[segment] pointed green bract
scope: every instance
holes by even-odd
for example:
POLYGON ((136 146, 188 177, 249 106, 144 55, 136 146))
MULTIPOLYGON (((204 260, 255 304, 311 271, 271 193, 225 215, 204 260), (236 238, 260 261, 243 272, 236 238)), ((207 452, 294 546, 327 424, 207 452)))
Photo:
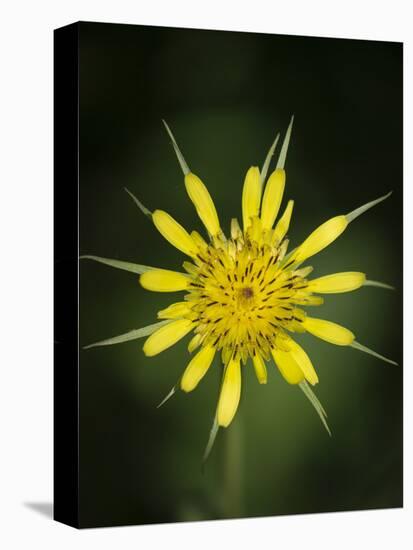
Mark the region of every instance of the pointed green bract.
POLYGON ((173 322, 170 320, 165 320, 142 328, 133 330, 123 334, 107 339, 88 345, 83 347, 84 350, 96 347, 112 345, 118 344, 148 336, 157 330, 164 325, 173 322))
POLYGON ((398 366, 398 363, 390 359, 385 357, 378 353, 370 349, 356 341, 353 341, 350 345, 350 347, 354 347, 353 348, 371 355, 388 363, 393 365, 398 366))
POLYGON ((280 153, 277 163, 276 168, 279 169, 284 169, 286 158, 290 140, 294 118, 294 114, 291 118, 289 125, 287 129, 280 153))
POLYGON ((378 281, 369 280, 365 280, 363 286, 370 286, 375 287, 392 290, 395 290, 395 287, 378 281))
POLYGON ((157 405, 157 408, 159 408, 163 406, 172 396, 176 393, 177 385, 176 385, 172 387, 172 388, 162 401, 157 405))
POLYGON ((184 174, 185 175, 189 174, 190 170, 181 152, 173 134, 165 120, 162 120, 163 123, 172 141, 173 146, 179 163, 184 174))
POLYGON ((392 190, 390 192, 383 196, 379 198, 369 202, 354 210, 345 216, 348 222, 349 223, 371 208, 388 198, 392 194, 392 190))
POLYGON ((214 444, 219 428, 218 420, 216 415, 214 419, 212 427, 210 433, 208 441, 203 457, 203 463, 205 463, 209 456, 214 444))
POLYGON ((135 203, 143 213, 144 214, 150 218, 152 217, 152 215, 151 211, 144 206, 137 198, 134 194, 125 187, 125 191, 129 194, 135 203))
POLYGON ((331 432, 326 421, 327 414, 326 413, 320 402, 306 381, 304 380, 298 385, 313 406, 320 418, 329 435, 331 436, 331 432))
POLYGON ((261 174, 261 185, 263 186, 265 182, 270 164, 273 155, 280 136, 278 133, 272 145, 269 150, 262 167, 261 174))
POLYGON ((109 266, 118 269, 138 274, 142 274, 148 271, 154 270, 158 268, 123 261, 119 260, 101 257, 96 256, 92 255, 83 255, 78 258, 81 259, 89 259, 109 266))

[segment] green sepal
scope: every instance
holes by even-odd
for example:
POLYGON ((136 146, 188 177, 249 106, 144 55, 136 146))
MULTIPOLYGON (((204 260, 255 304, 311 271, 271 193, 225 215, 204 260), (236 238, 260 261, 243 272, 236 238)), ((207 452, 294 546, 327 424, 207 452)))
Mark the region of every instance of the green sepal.
POLYGON ((369 286, 381 288, 391 290, 395 290, 395 287, 378 281, 369 280, 365 280, 365 281, 363 284, 363 286, 369 286))
POLYGON ((366 353, 383 361, 393 365, 398 366, 398 363, 378 353, 363 345, 356 341, 353 341, 349 346, 353 348, 366 353))
POLYGON ((326 420, 327 415, 323 407, 318 399, 306 381, 304 380, 298 385, 313 406, 320 418, 330 437, 332 435, 326 420))
POLYGON ((142 212, 145 215, 151 219, 152 219, 152 212, 144 206, 134 194, 125 187, 124 189, 129 195, 138 207, 142 212))
POLYGON ((261 177, 261 185, 263 186, 266 180, 267 175, 271 160, 273 155, 280 136, 278 133, 275 139, 268 152, 261 170, 260 179, 261 177))
POLYGON ((138 274, 142 274, 148 271, 155 270, 157 268, 129 262, 113 259, 95 256, 93 255, 83 255, 78 258, 81 259, 89 259, 112 267, 118 269, 138 274))
POLYGON ((284 169, 285 164, 290 140, 291 136, 292 128, 294 120, 294 115, 292 115, 289 125, 287 129, 281 149, 280 153, 276 166, 277 169, 284 169))
POLYGON ((190 170, 182 154, 174 136, 168 125, 165 120, 162 120, 163 123, 167 131, 170 138, 179 163, 182 170, 185 176, 190 173, 190 170))
POLYGON ((107 339, 88 345, 83 347, 84 350, 89 349, 95 347, 113 345, 118 344, 148 336, 163 326, 171 322, 171 320, 165 320, 142 328, 133 330, 123 334, 107 339))
POLYGON ((210 432, 209 437, 206 448, 205 449, 202 461, 204 465, 205 464, 211 452, 219 429, 218 419, 217 421, 217 415, 215 415, 213 423, 210 432))

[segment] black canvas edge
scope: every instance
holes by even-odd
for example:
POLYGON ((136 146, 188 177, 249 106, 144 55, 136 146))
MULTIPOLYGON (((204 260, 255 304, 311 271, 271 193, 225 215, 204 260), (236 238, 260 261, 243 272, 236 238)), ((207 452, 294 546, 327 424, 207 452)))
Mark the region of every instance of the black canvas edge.
POLYGON ((79 412, 78 401, 79 393, 78 364, 78 292, 79 288, 78 269, 78 231, 78 168, 79 104, 78 45, 79 25, 75 23, 54 31, 54 249, 54 430, 54 520, 79 528, 79 412))

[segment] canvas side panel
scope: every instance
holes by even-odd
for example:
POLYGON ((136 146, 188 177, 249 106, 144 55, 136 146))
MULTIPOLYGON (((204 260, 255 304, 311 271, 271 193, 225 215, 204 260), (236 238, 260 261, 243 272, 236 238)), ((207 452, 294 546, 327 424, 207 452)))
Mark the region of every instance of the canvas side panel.
POLYGON ((78 102, 78 23, 54 31, 54 519, 72 526, 78 526, 78 332, 78 102))

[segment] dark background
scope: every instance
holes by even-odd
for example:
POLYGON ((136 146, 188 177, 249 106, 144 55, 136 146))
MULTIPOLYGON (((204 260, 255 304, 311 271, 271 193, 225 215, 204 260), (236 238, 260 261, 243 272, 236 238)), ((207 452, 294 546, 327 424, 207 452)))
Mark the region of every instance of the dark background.
MULTIPOLYGON (((363 270, 370 278, 396 285, 395 292, 367 287, 350 294, 326 296, 325 305, 314 314, 348 326, 362 343, 402 363, 402 45, 393 43, 101 24, 80 23, 80 252, 179 270, 185 257, 165 242, 124 192, 125 185, 150 209, 165 208, 189 229, 203 230, 184 189, 182 174, 160 119, 165 118, 173 130, 191 169, 205 181, 217 205, 223 228, 228 229, 231 217, 241 216, 242 181, 249 165, 261 165, 276 132, 285 130, 292 112, 296 116, 287 164, 286 198, 296 199, 289 236, 293 247, 327 218, 347 212, 393 189, 392 197, 352 223, 340 239, 311 260, 316 276, 343 270, 363 270)), ((218 361, 193 394, 178 394, 161 409, 155 408, 181 375, 189 359, 185 341, 151 359, 142 355, 143 340, 80 352, 80 524, 91 526, 211 519, 231 516, 225 504, 235 493, 225 456, 231 430, 242 438, 235 459, 242 478, 236 515, 253 516, 402 507, 402 366, 394 367, 349 348, 336 347, 306 335, 301 338, 321 378, 315 390, 328 412, 333 436, 331 440, 300 390, 285 383, 274 367, 269 366, 269 384, 259 387, 250 364, 245 368, 242 401, 235 423, 220 433, 204 472, 200 464, 217 402, 220 370, 218 361)), ((156 312, 178 296, 146 292, 139 285, 137 276, 86 261, 80 268, 80 340, 83 345, 156 322, 156 312)))

